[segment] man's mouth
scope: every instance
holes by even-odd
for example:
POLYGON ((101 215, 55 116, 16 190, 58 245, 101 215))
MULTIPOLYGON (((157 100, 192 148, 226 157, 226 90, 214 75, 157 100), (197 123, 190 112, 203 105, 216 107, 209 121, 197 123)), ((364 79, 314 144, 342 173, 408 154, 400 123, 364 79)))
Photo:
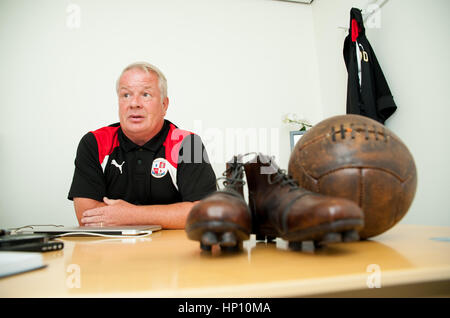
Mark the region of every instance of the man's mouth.
POLYGON ((139 122, 143 120, 144 118, 145 117, 141 115, 131 114, 133 115, 129 115, 128 117, 130 121, 135 122, 139 122))

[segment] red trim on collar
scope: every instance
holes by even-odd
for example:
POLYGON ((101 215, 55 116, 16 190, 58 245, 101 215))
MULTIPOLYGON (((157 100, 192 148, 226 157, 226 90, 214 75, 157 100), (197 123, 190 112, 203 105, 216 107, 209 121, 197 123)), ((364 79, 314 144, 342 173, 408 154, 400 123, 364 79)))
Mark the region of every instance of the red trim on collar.
POLYGON ((352 19, 351 24, 351 30, 352 42, 355 42, 359 34, 359 29, 358 24, 356 20, 357 19, 352 19))

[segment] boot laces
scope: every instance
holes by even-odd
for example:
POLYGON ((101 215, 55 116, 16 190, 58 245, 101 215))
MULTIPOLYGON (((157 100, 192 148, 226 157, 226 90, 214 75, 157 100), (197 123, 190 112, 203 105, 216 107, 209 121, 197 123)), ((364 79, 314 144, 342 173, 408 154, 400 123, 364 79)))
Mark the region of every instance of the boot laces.
POLYGON ((236 186, 243 186, 245 185, 245 181, 243 179, 243 175, 244 163, 234 162, 223 173, 223 177, 217 178, 216 182, 219 189, 219 184, 218 184, 220 180, 224 180, 222 183, 224 187, 231 186, 231 187, 236 186), (226 175, 230 175, 229 177, 226 175))
POLYGON ((279 169, 279 167, 275 174, 269 174, 268 177, 268 183, 270 184, 274 184, 279 183, 282 187, 286 186, 290 186, 289 192, 293 191, 299 188, 298 183, 289 176, 284 169, 279 169))

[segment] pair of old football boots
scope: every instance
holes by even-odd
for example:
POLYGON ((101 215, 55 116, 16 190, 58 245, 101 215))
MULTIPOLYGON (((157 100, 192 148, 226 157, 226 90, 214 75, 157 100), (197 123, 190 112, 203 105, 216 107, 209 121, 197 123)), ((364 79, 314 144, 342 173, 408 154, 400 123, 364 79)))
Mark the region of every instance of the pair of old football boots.
POLYGON ((289 242, 289 248, 299 250, 303 241, 313 241, 316 246, 321 246, 329 243, 354 241, 359 240, 358 231, 364 226, 363 213, 357 204, 349 200, 327 196, 317 193, 311 192, 299 187, 296 182, 279 169, 269 156, 258 153, 245 163, 243 155, 236 156, 226 165, 224 189, 217 191, 206 197, 193 207, 187 219, 186 230, 189 239, 199 241, 202 250, 210 251, 213 245, 220 245, 222 250, 239 250, 242 246, 242 242, 248 239, 251 233, 256 234, 256 238, 272 240, 279 237, 289 242), (248 205, 244 199, 243 189, 244 183, 244 171, 247 180, 248 188, 248 205))

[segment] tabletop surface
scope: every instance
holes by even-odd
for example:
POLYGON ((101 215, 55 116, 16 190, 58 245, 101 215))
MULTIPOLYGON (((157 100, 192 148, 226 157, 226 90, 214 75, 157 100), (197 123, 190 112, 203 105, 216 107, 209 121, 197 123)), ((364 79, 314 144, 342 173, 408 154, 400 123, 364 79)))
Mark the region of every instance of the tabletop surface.
POLYGON ((436 281, 450 281, 450 227, 404 225, 400 224, 381 235, 366 241, 333 244, 321 249, 314 250, 312 244, 305 244, 302 251, 289 250, 285 241, 278 239, 273 243, 251 240, 245 241, 243 251, 236 253, 224 253, 218 248, 214 248, 210 254, 200 250, 199 242, 188 240, 184 230, 162 230, 144 238, 117 238, 69 237, 61 238, 65 245, 63 250, 43 253, 43 258, 48 267, 0 279, 0 297, 274 297, 307 296, 340 291, 436 281))

